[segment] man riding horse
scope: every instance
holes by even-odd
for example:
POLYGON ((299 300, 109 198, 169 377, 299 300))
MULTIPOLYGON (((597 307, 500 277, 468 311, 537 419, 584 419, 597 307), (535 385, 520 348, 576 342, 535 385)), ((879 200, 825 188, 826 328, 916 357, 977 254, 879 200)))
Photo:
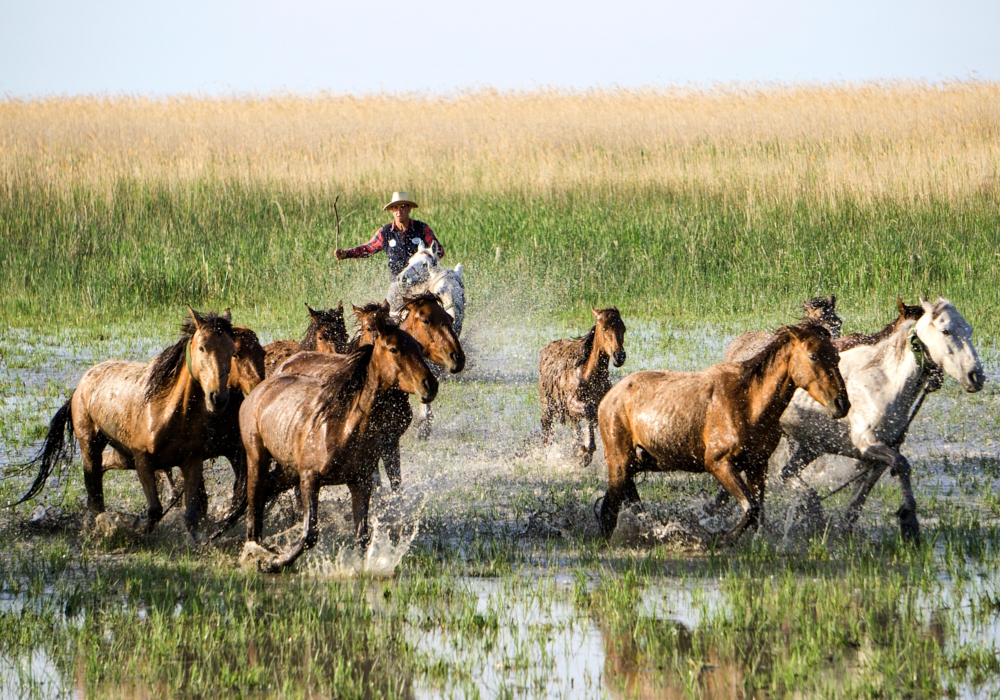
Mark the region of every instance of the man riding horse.
POLYGON ((407 192, 393 192, 392 200, 382 209, 393 213, 393 221, 377 230, 373 238, 367 243, 346 250, 338 249, 333 252, 337 261, 349 258, 366 258, 385 250, 393 285, 397 284, 398 275, 404 270, 421 243, 433 249, 439 261, 444 255, 444 247, 427 224, 410 218, 410 211, 419 207, 416 203, 409 199, 407 192))

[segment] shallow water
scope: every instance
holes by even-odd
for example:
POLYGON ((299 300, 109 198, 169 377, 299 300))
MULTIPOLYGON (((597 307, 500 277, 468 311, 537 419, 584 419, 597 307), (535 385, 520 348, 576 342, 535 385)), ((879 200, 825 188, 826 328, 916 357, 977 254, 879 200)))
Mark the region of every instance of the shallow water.
MULTIPOLYGON (((618 564, 650 556, 649 547, 632 546, 587 553, 598 532, 590 505, 603 493, 604 463, 600 448, 589 468, 579 467, 568 443, 569 430, 559 430, 557 446, 543 451, 538 440, 537 351, 549 340, 583 332, 549 325, 502 329, 467 323, 468 370, 441 384, 433 437, 425 442, 408 433, 402 445, 403 496, 377 504, 376 542, 364 559, 351 546, 347 489, 324 488, 321 503, 321 545, 304 556, 296 571, 319 580, 397 576, 392 585, 409 586, 412 557, 440 558, 442 566, 466 567, 453 584, 469 602, 467 631, 434 623, 435 610, 413 606, 403 633, 430 668, 437 663, 448 672, 416 674, 411 689, 415 697, 461 696, 592 697, 680 697, 685 691, 708 697, 732 697, 751 671, 707 653, 684 678, 634 663, 629 639, 611 632, 601 619, 575 602, 578 572, 585 571, 584 589, 593 592, 618 564)), ((1000 483, 998 352, 980 347, 989 382, 983 392, 967 396, 948 378, 944 389, 930 398, 914 423, 903 451, 914 465, 914 486, 927 537, 933 538, 937 523, 954 519, 953 507, 986 523, 1000 513, 986 498, 1000 483)), ((10 329, 0 336, 0 464, 22 462, 37 445, 41 430, 86 368, 103 357, 146 360, 171 339, 119 338, 112 340, 69 334, 51 337, 10 329)), ((654 576, 643 587, 634 607, 636 620, 650 620, 688 636, 732 610, 725 581, 712 577, 654 576)), ((626 338, 629 360, 614 376, 646 368, 696 369, 719 359, 733 332, 709 327, 677 330, 651 323, 632 323, 626 338)), ((945 643, 952 652, 970 643, 995 644, 1000 640, 1000 619, 995 611, 973 616, 967 612, 1000 594, 988 575, 969 582, 942 575, 938 591, 921 596, 922 624, 930 630, 942 614, 952 621, 945 643)), ((716 482, 706 475, 651 475, 639 486, 649 516, 661 524, 700 514, 702 505, 715 494, 716 482)), ((0 697, 21 697, 32 683, 37 696, 71 694, 78 685, 72 677, 62 678, 43 650, 18 657, 0 656, 0 697)), ((863 529, 873 540, 892 535, 898 488, 886 478, 864 514, 863 529)), ((136 514, 145 506, 133 473, 115 473, 106 478, 109 507, 136 514)), ((278 546, 292 542, 301 532, 300 517, 289 495, 266 521, 266 532, 278 546)), ((52 483, 39 501, 72 513, 83 505, 78 463, 60 483, 52 483)), ((849 460, 830 459, 814 465, 805 477, 826 491, 848 479, 854 468, 849 460)), ((232 476, 223 459, 205 470, 215 515, 224 508, 232 476)), ((761 539, 778 543, 788 495, 774 491, 761 539)), ((862 647, 855 659, 824 671, 834 680, 863 672, 867 651, 862 647)), ((986 685, 957 684, 958 697, 978 697, 1000 688, 991 678, 986 685)), ((20 492, 31 479, 27 474, 3 483, 11 494, 20 492)), ((10 613, 22 603, 10 596, 0 599, 0 614, 10 613)), ((37 504, 27 504, 12 516, 26 522, 37 504)), ((715 531, 732 522, 732 512, 711 523, 715 531)), ((177 517, 161 527, 184 534, 177 517)), ((844 504, 838 496, 824 506, 833 513, 844 504)), ((371 605, 377 613, 380 597, 373 594, 371 605)))

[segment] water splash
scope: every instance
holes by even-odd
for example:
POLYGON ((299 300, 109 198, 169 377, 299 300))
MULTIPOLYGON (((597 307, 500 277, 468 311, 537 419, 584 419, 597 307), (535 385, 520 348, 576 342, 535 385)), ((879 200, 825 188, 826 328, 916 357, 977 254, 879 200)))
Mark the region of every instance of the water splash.
POLYGON ((384 488, 379 488, 373 497, 370 519, 372 537, 367 549, 345 543, 341 538, 321 539, 315 548, 306 555, 303 570, 306 574, 320 578, 351 578, 363 574, 376 578, 388 578, 392 577, 418 534, 420 522, 427 500, 423 491, 410 488, 391 494, 384 488))

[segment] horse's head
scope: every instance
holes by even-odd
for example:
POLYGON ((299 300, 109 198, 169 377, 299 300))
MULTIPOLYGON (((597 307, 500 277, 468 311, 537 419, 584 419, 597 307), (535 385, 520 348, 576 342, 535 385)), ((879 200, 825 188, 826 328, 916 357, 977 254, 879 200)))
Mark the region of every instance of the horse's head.
POLYGON ((227 384, 230 390, 238 390, 247 395, 265 378, 265 352, 256 334, 249 328, 233 326, 232 331, 234 350, 227 384))
POLYGON ((603 309, 597 309, 590 307, 595 320, 595 335, 594 342, 598 350, 609 356, 612 360, 615 367, 621 367, 626 359, 626 352, 624 348, 624 337, 626 328, 616 307, 611 307, 603 309))
POLYGON ((422 346, 424 357, 447 368, 452 373, 462 372, 465 365, 465 355, 453 326, 454 320, 443 308, 437 298, 429 293, 421 296, 405 299, 400 314, 400 328, 407 332, 422 346))
POLYGON ((194 381, 199 384, 205 396, 207 411, 211 413, 222 411, 228 403, 229 397, 228 379, 235 348, 232 336, 231 315, 228 308, 220 317, 210 313, 203 316, 189 307, 190 321, 185 323, 185 327, 190 336, 185 349, 185 361, 187 369, 194 381))
POLYGON ((955 307, 946 298, 940 297, 933 305, 926 299, 920 300, 924 312, 914 327, 917 336, 926 348, 931 360, 960 383, 967 392, 976 392, 982 389, 985 379, 984 373, 975 348, 971 340, 973 329, 955 307))
POLYGON ((829 330, 818 322, 810 320, 797 325, 783 328, 791 336, 792 350, 789 362, 789 376, 797 387, 806 390, 815 401, 826 408, 831 417, 835 419, 843 418, 849 411, 850 405, 845 384, 839 368, 839 354, 833 344, 829 330))
POLYGON ((313 350, 330 354, 347 352, 349 339, 347 333, 342 302, 338 302, 338 307, 325 310, 314 310, 306 303, 311 319, 303 345, 305 350, 313 350))
POLYGON ((374 302, 369 303, 361 307, 356 306, 352 304, 352 308, 358 323, 358 328, 355 334, 355 340, 358 345, 368 345, 373 343, 376 331, 376 317, 380 312, 384 318, 388 318, 389 314, 389 302, 384 300, 381 304, 374 302))
POLYGON ((399 275, 399 281, 405 287, 410 287, 427 281, 437 264, 437 258, 433 248, 425 244, 421 241, 418 245, 418 250, 410 259, 407 266, 399 275))
POLYGON ((839 338, 841 334, 842 320, 836 312, 835 307, 836 298, 834 294, 830 294, 829 297, 815 297, 803 302, 803 307, 806 312, 806 317, 816 320, 829 331, 833 339, 839 338))
POLYGON ((422 358, 423 352, 420 344, 410 335, 388 320, 384 313, 376 311, 373 319, 374 331, 372 358, 369 371, 373 368, 377 373, 379 386, 385 388, 397 388, 408 393, 416 394, 422 403, 430 403, 436 396, 439 384, 422 358))
POLYGON ((919 320, 924 313, 924 309, 922 305, 908 305, 904 303, 901 297, 897 296, 897 306, 899 314, 897 320, 897 324, 910 320, 919 320))

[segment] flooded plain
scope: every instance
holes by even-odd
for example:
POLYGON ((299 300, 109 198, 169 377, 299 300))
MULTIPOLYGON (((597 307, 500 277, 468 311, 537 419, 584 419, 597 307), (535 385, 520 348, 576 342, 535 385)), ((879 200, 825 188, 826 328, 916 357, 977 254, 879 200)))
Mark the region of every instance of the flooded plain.
MULTIPOLYGON (((900 492, 894 479, 883 477, 853 534, 840 533, 835 520, 848 501, 846 491, 822 501, 827 522, 794 528, 798 495, 771 482, 762 530, 727 550, 714 535, 736 520, 736 510, 707 511, 718 487, 708 475, 648 475, 638 486, 646 510, 632 514, 632 535, 601 539, 592 507, 606 484, 601 450, 589 467, 578 466, 564 428, 555 447, 542 449, 538 421, 537 356, 545 342, 585 331, 541 322, 527 329, 491 327, 487 317, 467 322, 468 369, 441 385, 431 440, 403 437, 401 494, 378 493, 375 543, 365 554, 352 547, 347 489, 327 487, 321 498, 321 542, 289 572, 268 576, 239 567, 243 523, 207 547, 190 540, 174 511, 147 537, 132 533, 127 524, 145 505, 135 474, 114 472, 105 478, 108 507, 120 515, 121 527, 101 531, 86 518, 79 461, 52 477, 41 497, 0 515, 6 545, 0 564, 0 697, 198 697, 225 694, 253 697, 819 697, 986 697, 1000 693, 1000 447, 997 349, 979 346, 988 381, 979 394, 965 394, 952 379, 925 403, 902 450, 912 461, 923 542, 915 547, 900 540, 895 517, 900 492)), ((88 366, 107 357, 146 360, 172 340, 84 331, 48 335, 14 329, 0 333, 0 459, 3 463, 2 501, 14 500, 34 477, 15 469, 36 450, 48 421, 88 366)), ((650 368, 698 369, 719 360, 735 330, 707 326, 679 328, 627 320, 627 372, 650 368)), ((298 537, 302 514, 289 493, 268 514, 264 531, 278 547, 298 537)), ((811 466, 804 478, 824 496, 854 474, 852 461, 828 458, 811 466)), ((206 465, 211 519, 223 513, 233 477, 225 459, 206 465)))

